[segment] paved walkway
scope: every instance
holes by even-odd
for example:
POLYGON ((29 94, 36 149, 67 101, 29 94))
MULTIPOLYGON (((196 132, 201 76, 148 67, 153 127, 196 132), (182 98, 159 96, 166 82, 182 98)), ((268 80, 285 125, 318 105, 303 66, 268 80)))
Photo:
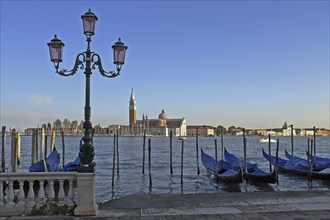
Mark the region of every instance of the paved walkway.
POLYGON ((197 219, 202 220, 225 219, 251 219, 255 220, 286 219, 301 219, 330 220, 330 191, 312 191, 310 192, 250 192, 228 193, 211 193, 189 194, 175 194, 145 195, 131 196, 124 198, 113 200, 99 205, 99 212, 97 216, 89 217, 61 216, 30 216, 20 217, 0 218, 0 220, 7 219, 45 219, 60 220, 64 219, 87 220, 91 219, 110 220, 120 220, 124 219, 141 220, 156 220, 197 219))

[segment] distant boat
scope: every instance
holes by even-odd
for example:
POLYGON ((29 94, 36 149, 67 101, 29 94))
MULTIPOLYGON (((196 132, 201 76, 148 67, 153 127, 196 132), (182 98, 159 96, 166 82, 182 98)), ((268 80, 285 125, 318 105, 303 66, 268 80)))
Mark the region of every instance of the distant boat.
MULTIPOLYGON (((262 138, 258 140, 260 143, 268 143, 269 141, 269 139, 267 138, 262 138)), ((270 142, 274 143, 278 142, 274 139, 270 139, 270 142)))
MULTIPOLYGON (((217 161, 218 165, 218 177, 217 182, 230 183, 242 183, 242 174, 240 171, 238 172, 232 169, 232 167, 230 163, 223 160, 217 161)), ((204 165, 209 175, 210 173, 213 178, 217 173, 216 168, 216 164, 215 159, 207 154, 201 148, 201 156, 203 165, 204 165)))
POLYGON ((60 162, 60 156, 55 147, 54 149, 51 153, 47 158, 46 160, 43 159, 34 164, 29 167, 29 172, 54 172, 58 171, 60 162))
POLYGON ((186 140, 186 137, 184 136, 179 136, 178 139, 181 140, 186 140))

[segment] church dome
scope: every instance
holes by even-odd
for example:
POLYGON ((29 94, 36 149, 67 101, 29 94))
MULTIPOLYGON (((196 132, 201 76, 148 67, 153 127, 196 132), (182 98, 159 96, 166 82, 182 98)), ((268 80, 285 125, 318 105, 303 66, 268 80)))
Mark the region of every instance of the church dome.
POLYGON ((282 129, 287 129, 288 127, 286 121, 285 123, 282 127, 282 129))
POLYGON ((158 118, 163 120, 167 120, 168 118, 167 114, 164 112, 164 108, 161 113, 160 113, 158 118))

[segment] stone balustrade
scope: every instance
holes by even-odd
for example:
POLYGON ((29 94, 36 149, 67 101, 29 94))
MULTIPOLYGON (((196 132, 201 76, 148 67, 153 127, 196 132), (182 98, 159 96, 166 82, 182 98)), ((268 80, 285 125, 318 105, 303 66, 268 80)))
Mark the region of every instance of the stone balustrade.
POLYGON ((75 172, 54 172, 36 173, 30 172, 32 173, 0 173, 0 216, 27 215, 36 215, 45 214, 49 215, 56 214, 72 214, 76 206, 76 200, 75 195, 77 183, 77 177, 79 174, 75 172))

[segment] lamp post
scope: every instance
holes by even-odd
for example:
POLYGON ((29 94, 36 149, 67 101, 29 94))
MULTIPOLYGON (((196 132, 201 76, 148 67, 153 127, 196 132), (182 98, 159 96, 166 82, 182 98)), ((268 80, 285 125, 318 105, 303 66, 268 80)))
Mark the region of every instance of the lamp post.
POLYGON ((59 71, 59 65, 62 59, 64 43, 55 35, 53 39, 48 43, 50 54, 50 58, 54 65, 57 73, 62 76, 70 76, 75 74, 79 68, 84 71, 86 78, 86 92, 85 96, 84 121, 83 125, 84 131, 84 135, 82 138, 83 143, 80 149, 80 153, 79 153, 81 164, 77 172, 94 172, 95 164, 93 161, 95 153, 94 152, 92 130, 92 124, 90 120, 91 116, 90 95, 90 77, 93 71, 97 66, 101 75, 109 78, 113 78, 118 76, 124 63, 127 47, 120 39, 112 46, 114 59, 113 63, 116 65, 116 71, 110 71, 108 72, 103 69, 100 56, 96 53, 91 51, 90 48, 91 37, 95 34, 95 24, 98 19, 96 15, 90 10, 81 16, 83 23, 84 34, 86 35, 87 41, 87 50, 78 54, 76 58, 74 66, 71 70, 61 69, 59 71))

